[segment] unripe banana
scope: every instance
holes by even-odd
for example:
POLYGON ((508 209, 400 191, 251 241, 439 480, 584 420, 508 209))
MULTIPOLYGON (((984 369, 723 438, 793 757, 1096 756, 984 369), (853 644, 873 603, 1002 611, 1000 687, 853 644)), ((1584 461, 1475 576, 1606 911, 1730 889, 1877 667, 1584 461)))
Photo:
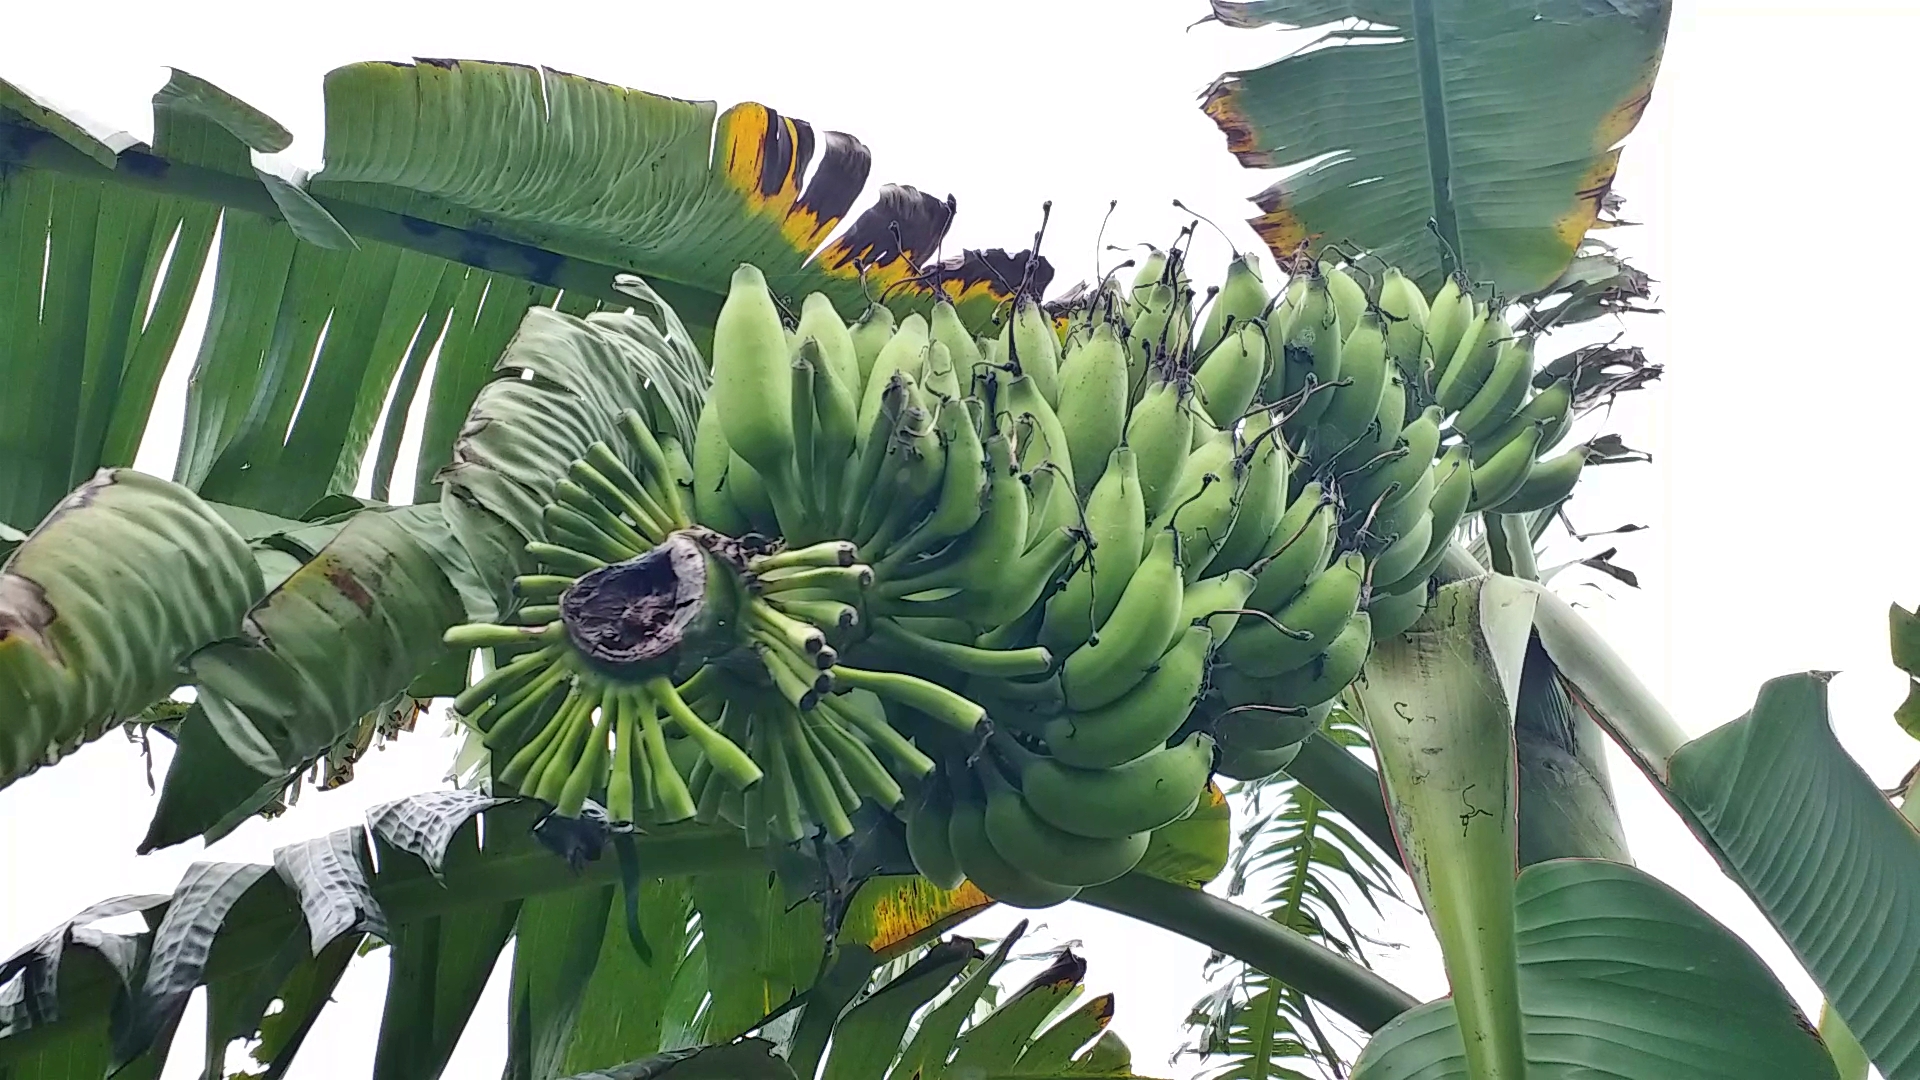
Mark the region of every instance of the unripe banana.
POLYGON ((1420 574, 1419 586, 1397 594, 1383 594, 1376 592, 1370 600, 1367 611, 1371 618, 1371 635, 1375 641, 1384 641, 1402 633, 1414 625, 1425 612, 1431 601, 1426 586, 1427 574, 1420 574))
POLYGON ((1507 500, 1489 507, 1492 512, 1506 514, 1540 511, 1556 505, 1571 495, 1589 458, 1589 449, 1584 445, 1578 445, 1555 457, 1537 461, 1518 490, 1507 500))
POLYGON ((1167 252, 1149 245, 1149 253, 1141 262, 1130 284, 1128 301, 1129 305, 1138 304, 1141 290, 1160 282, 1167 277, 1169 257, 1167 252))
POLYGON ((1267 623, 1252 619, 1244 620, 1221 650, 1222 657, 1244 672, 1257 677, 1269 677, 1297 668, 1326 650, 1357 609, 1365 578, 1366 560, 1359 552, 1348 552, 1310 581, 1295 597, 1273 614, 1291 632, 1307 634, 1304 638, 1289 637, 1267 623))
POLYGON ((1316 459, 1332 460, 1360 439, 1378 414, 1387 383, 1390 365, 1386 355, 1385 329, 1377 313, 1369 311, 1362 315, 1359 322, 1347 336, 1341 347, 1341 376, 1348 383, 1330 390, 1331 401, 1312 433, 1316 459))
POLYGON ((1238 459, 1231 434, 1215 429, 1204 443, 1188 455, 1181 475, 1160 515, 1149 526, 1150 533, 1172 527, 1180 536, 1179 558, 1184 574, 1197 577, 1197 571, 1211 561, 1231 531, 1247 479, 1248 468, 1238 459))
POLYGON ((1389 504, 1398 496, 1409 492, 1430 467, 1438 450, 1440 409, 1431 405, 1421 416, 1404 428, 1397 449, 1406 451, 1402 456, 1380 463, 1354 479, 1343 494, 1349 515, 1363 515, 1376 503, 1389 504))
POLYGON ((1412 569, 1389 579, 1376 565, 1372 578, 1372 587, 1377 598, 1381 592, 1398 594, 1424 585, 1451 542, 1454 530, 1463 516, 1471 493, 1471 469, 1465 447, 1457 443, 1435 462, 1433 472, 1437 479, 1433 496, 1427 505, 1432 521, 1427 549, 1412 569))
POLYGON ((1573 401, 1573 386, 1570 379, 1564 378, 1555 381, 1528 400, 1507 422, 1485 437, 1472 440, 1472 452, 1475 463, 1483 462, 1529 427, 1545 424, 1536 454, 1544 453, 1557 445, 1571 425, 1571 412, 1573 401))
POLYGON ((1436 380, 1442 375, 1474 315, 1471 297, 1464 293, 1456 276, 1450 275, 1430 302, 1424 338, 1423 358, 1431 373, 1429 377, 1436 380))
POLYGON ((943 293, 935 299, 929 326, 929 338, 946 346, 958 386, 970 386, 972 377, 983 359, 979 346, 960 318, 954 305, 943 293))
POLYGON ((795 445, 791 413, 790 354, 782 321, 760 270, 744 263, 733 274, 728 295, 715 323, 710 400, 718 414, 730 448, 762 475, 784 476, 793 468, 795 445))
POLYGON ((1051 406, 1057 406, 1059 397, 1059 368, 1061 345, 1046 314, 1033 298, 1023 294, 1016 303, 1014 316, 1002 337, 1003 342, 1010 344, 1009 358, 1017 362, 1021 371, 1031 377, 1042 398, 1051 406))
MULTIPOLYGON (((954 546, 951 552, 932 560, 927 568, 911 563, 890 572, 874 591, 875 600, 897 600, 933 589, 988 585, 1001 579, 1027 548, 1028 496, 1026 485, 1012 466, 1010 445, 1004 433, 996 433, 986 441, 988 489, 985 505, 976 524, 954 546)), ((916 614, 897 606, 891 614, 916 614)), ((945 612, 925 611, 917 614, 940 615, 945 612)))
POLYGON ((1062 656, 1084 643, 1116 607, 1144 554, 1146 535, 1145 515, 1133 450, 1125 445, 1114 448, 1085 505, 1086 522, 1093 545, 1090 555, 1059 593, 1048 599, 1040 640, 1062 656))
POLYGON ((1064 474, 1070 489, 1075 486, 1071 446, 1055 410, 1045 399, 1031 375, 1023 374, 1010 380, 1007 386, 1006 407, 1018 419, 1031 417, 1031 426, 1025 442, 1020 448, 1020 461, 1023 468, 1029 470, 1036 469, 1049 461, 1064 474))
MULTIPOLYGON (((836 363, 830 361, 814 367, 812 394, 815 412, 813 457, 816 475, 813 482, 821 485, 825 500, 824 505, 837 508, 841 500, 845 464, 854 454, 859 432, 855 383, 843 382, 836 363)), ((857 361, 851 374, 857 376, 857 361)))
POLYGON ((1412 530, 1421 516, 1426 514, 1439 478, 1430 459, 1427 466, 1409 488, 1395 490, 1382 498, 1378 506, 1360 506, 1351 510, 1351 520, 1356 526, 1365 521, 1366 529, 1355 537, 1359 546, 1371 555, 1382 550, 1412 530))
POLYGON ((1218 344, 1202 354, 1203 358, 1193 377, 1195 397, 1217 426, 1229 427, 1249 409, 1265 377, 1268 363, 1265 330, 1256 321, 1236 325, 1218 344))
POLYGON ((1486 381, 1455 417, 1452 427, 1469 442, 1490 434, 1512 418, 1525 403, 1533 374, 1533 347, 1530 340, 1511 338, 1501 343, 1493 369, 1486 381))
POLYGON ((1158 532, 1144 560, 1133 574, 1111 616, 1101 624, 1098 635, 1067 657, 1061 673, 1069 707, 1080 712, 1113 702, 1141 681, 1155 660, 1163 653, 1177 630, 1183 586, 1176 555, 1177 535, 1170 530, 1158 532))
POLYGON ((1062 528, 1077 527, 1080 520, 1080 509, 1074 497, 1071 485, 1059 469, 1049 463, 1024 475, 1029 487, 1029 521, 1026 545, 1029 550, 1043 539, 1062 528))
POLYGON ((1337 505, 1329 499, 1317 481, 1308 483, 1295 498, 1277 524, 1267 546, 1268 554, 1252 568, 1257 580, 1256 587, 1246 606, 1269 612, 1276 610, 1303 588, 1325 565, 1326 545, 1336 535, 1337 505))
POLYGON ((1333 471, 1336 475, 1354 472, 1374 461, 1381 453, 1395 446, 1408 419, 1408 378, 1394 367, 1389 373, 1374 420, 1353 443, 1334 460, 1333 471))
MULTIPOLYGON (((1107 461, 1114 448, 1120 444, 1127 424, 1129 389, 1126 349, 1110 327, 1102 323, 1083 346, 1068 351, 1062 361, 1059 403, 1056 412, 1068 446, 1070 460, 1095 464, 1107 461)), ((1091 468, 1076 478, 1076 490, 1084 499, 1098 478, 1091 468)))
POLYGON ((1502 347, 1513 336, 1499 312, 1489 307, 1470 324, 1444 373, 1439 375, 1435 390, 1435 400, 1445 412, 1454 412, 1464 407, 1485 383, 1495 367, 1502 347))
POLYGON ((1149 520, 1157 519, 1169 503, 1187 458, 1192 439, 1193 416, 1189 406, 1189 399, 1179 379, 1151 379, 1127 423, 1125 441, 1135 452, 1146 513, 1149 520))
POLYGON ((858 415, 858 430, 864 434, 870 430, 880 410, 881 401, 895 373, 904 373, 916 386, 924 373, 924 362, 929 340, 927 321, 915 312, 905 318, 877 356, 864 388, 858 415))
POLYGON ((860 361, 853 337, 846 323, 841 320, 830 299, 822 293, 817 292, 807 296, 803 302, 800 320, 795 331, 796 338, 802 342, 810 339, 816 342, 834 378, 851 392, 853 388, 865 386, 860 361))
POLYGON ((1256 257, 1250 252, 1236 256, 1230 261, 1220 291, 1209 308, 1196 343, 1196 352, 1204 356, 1209 355, 1229 332, 1245 327, 1265 316, 1269 300, 1256 257))
MULTIPOLYGON (((1288 324, 1284 362, 1276 360, 1275 369, 1285 373, 1284 395, 1291 407, 1283 425, 1295 439, 1303 437, 1332 404, 1332 395, 1329 389, 1341 376, 1343 370, 1342 339, 1339 322, 1324 275, 1315 274, 1308 282, 1302 305, 1288 324)), ((1271 393, 1274 379, 1268 379, 1269 401, 1280 400, 1271 393)))
POLYGON ((988 793, 983 825, 990 843, 1007 863, 1034 877, 1063 886, 1092 886, 1112 881, 1132 870, 1144 855, 1152 836, 1148 830, 1113 839, 1087 838, 1060 830, 1035 814, 1018 791, 991 766, 982 770, 988 793))
POLYGON ((1423 560, 1431 542, 1435 521, 1427 500, 1422 499, 1418 507, 1418 514, 1413 523, 1395 534, 1395 538, 1374 558, 1373 569, 1374 578, 1382 582, 1395 582, 1407 574, 1423 560))
POLYGON ((703 409, 696 423, 694 453, 694 513, 697 521, 726 535, 741 536, 752 528, 744 513, 737 508, 727 488, 728 471, 732 456, 716 408, 710 404, 703 409))
POLYGON ((1318 268, 1326 279, 1343 340, 1359 326, 1362 317, 1368 306, 1366 291, 1353 277, 1342 268, 1323 261, 1318 268))
POLYGON ((1214 756, 1214 739, 1197 731, 1179 743, 1157 749, 1118 766, 1097 770, 1075 769, 1048 758, 1028 754, 1019 766, 1022 793, 1035 812, 1055 827, 1080 836, 1117 839, 1164 826, 1186 813, 1205 787, 1214 756))
POLYGON ((891 311, 883 305, 871 304, 859 320, 849 331, 858 365, 858 377, 849 381, 849 388, 862 393, 870 378, 876 358, 895 332, 895 321, 891 311))
POLYGON ((1151 284, 1135 290, 1131 302, 1134 312, 1128 323, 1127 343, 1131 389, 1137 388, 1148 377, 1150 370, 1162 357, 1179 356, 1185 351, 1191 321, 1189 292, 1170 284, 1151 284))
POLYGON ((1542 433, 1542 426, 1536 425, 1508 444, 1482 464, 1471 468, 1472 493, 1467 506, 1467 512, 1476 513, 1497 506, 1513 498, 1525 483, 1535 463, 1534 455, 1542 433))
POLYGON ((724 490, 738 511, 745 516, 751 530, 770 536, 780 533, 775 507, 764 479, 736 452, 731 452, 726 471, 724 490))
POLYGON ((1429 314, 1428 302, 1416 285, 1396 268, 1388 267, 1381 278, 1379 307, 1386 320, 1386 353, 1408 378, 1419 375, 1423 367, 1422 351, 1429 314))
POLYGON ((1332 700, 1359 675, 1369 654, 1373 640, 1370 615, 1364 610, 1353 614, 1325 650, 1300 667, 1273 678, 1267 685, 1267 701, 1280 706, 1313 707, 1332 700))
POLYGON ((1215 736, 1224 751, 1269 751, 1296 746, 1320 728, 1337 702, 1329 701, 1297 712, 1269 705, 1266 687, 1273 681, 1253 679, 1224 666, 1217 674, 1223 699, 1243 704, 1222 713, 1212 721, 1215 736))
POLYGON ((930 777, 907 819, 905 832, 909 856, 920 874, 937 887, 950 890, 960 887, 965 878, 951 845, 950 832, 953 804, 952 795, 944 778, 936 774, 930 777))
POLYGON ((1183 624, 1205 623, 1215 643, 1227 640, 1237 624, 1240 610, 1245 609, 1258 579, 1245 570, 1235 569, 1222 574, 1192 582, 1184 591, 1179 622, 1183 624))
POLYGON ((962 383, 957 364, 951 350, 943 341, 932 339, 927 345, 920 384, 923 390, 931 398, 930 405, 937 405, 940 401, 953 400, 962 397, 962 383))
POLYGON ((986 831, 983 795, 967 791, 957 793, 949 827, 949 842, 958 863, 968 880, 993 899, 1011 906, 1032 909, 1051 907, 1074 897, 1079 891, 1077 887, 1060 886, 1036 877, 1012 865, 994 848, 986 831))
POLYGON ((1222 750, 1215 770, 1219 775, 1243 782, 1264 779, 1286 768, 1297 755, 1300 745, 1296 743, 1271 750, 1262 751, 1230 746, 1222 750))
POLYGON ((1274 419, 1269 411, 1258 411, 1247 418, 1242 429, 1245 444, 1238 454, 1246 473, 1238 511, 1224 543, 1203 572, 1216 575, 1230 569, 1245 568, 1266 553, 1266 545, 1280 517, 1286 510, 1291 455, 1279 432, 1270 430, 1274 419))

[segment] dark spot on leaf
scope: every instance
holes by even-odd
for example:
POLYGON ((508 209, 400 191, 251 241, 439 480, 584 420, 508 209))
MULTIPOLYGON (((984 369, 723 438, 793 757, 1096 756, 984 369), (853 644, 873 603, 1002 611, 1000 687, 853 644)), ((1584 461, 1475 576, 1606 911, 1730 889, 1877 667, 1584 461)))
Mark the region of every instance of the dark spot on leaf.
POLYGON ((841 132, 825 132, 822 158, 795 207, 796 211, 809 213, 822 223, 836 222, 846 214, 867 183, 871 165, 871 153, 865 145, 852 136, 841 132))
POLYGON ((341 565, 335 564, 329 566, 325 571, 326 578, 333 587, 364 613, 371 613, 374 602, 373 596, 355 576, 350 569, 341 565))
POLYGON ((821 261, 826 270, 836 270, 854 263, 878 267, 890 266, 904 255, 917 266, 940 245, 951 223, 956 204, 951 195, 944 201, 908 185, 883 184, 874 203, 822 254, 821 261))

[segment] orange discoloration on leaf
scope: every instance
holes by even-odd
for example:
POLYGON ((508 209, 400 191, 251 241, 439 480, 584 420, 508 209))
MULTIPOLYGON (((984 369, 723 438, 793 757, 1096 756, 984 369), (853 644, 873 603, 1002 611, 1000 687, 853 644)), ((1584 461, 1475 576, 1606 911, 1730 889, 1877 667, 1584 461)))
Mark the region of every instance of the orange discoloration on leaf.
POLYGON ((1661 56, 1657 52, 1652 61, 1643 72, 1641 78, 1621 101, 1603 117, 1595 132, 1595 151, 1605 151, 1616 147, 1637 125, 1649 104, 1661 56))
POLYGON ((1278 261, 1291 259, 1321 239, 1323 234, 1309 231, 1305 223, 1292 209, 1287 192, 1277 186, 1267 190, 1255 199, 1256 204, 1265 212, 1247 220, 1278 261))
POLYGON ((990 905, 993 901, 970 882, 963 882, 958 889, 944 891, 921 877, 889 880, 886 884, 893 886, 889 891, 872 899, 864 943, 877 955, 924 935, 950 925, 990 905))
POLYGON ((1554 223, 1554 234, 1570 256, 1586 234, 1596 223, 1616 175, 1620 154, 1620 150, 1612 150, 1597 157, 1583 175, 1574 195, 1574 202, 1554 223))
POLYGON ((1115 996, 1111 993, 1106 993, 1094 999, 1094 1018, 1099 1030, 1104 1030, 1110 1023, 1114 1016, 1115 996))
POLYGON ((1216 124, 1226 137, 1228 150, 1238 158, 1242 166, 1252 168, 1265 167, 1271 164, 1270 155, 1258 149, 1252 124, 1239 102, 1240 82, 1223 77, 1211 85, 1203 98, 1202 109, 1216 124))

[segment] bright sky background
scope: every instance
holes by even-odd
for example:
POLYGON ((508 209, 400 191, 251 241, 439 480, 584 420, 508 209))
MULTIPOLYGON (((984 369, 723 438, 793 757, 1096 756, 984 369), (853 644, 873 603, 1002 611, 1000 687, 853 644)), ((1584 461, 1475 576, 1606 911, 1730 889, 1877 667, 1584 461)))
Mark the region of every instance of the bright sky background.
MULTIPOLYGON (((1920 507, 1902 488, 1920 376, 1901 328, 1914 241, 1904 132, 1898 126, 1920 5, 1687 4, 1675 16, 1664 72, 1615 185, 1638 227, 1613 236, 1654 279, 1664 316, 1636 319, 1627 331, 1669 374, 1602 425, 1655 455, 1655 464, 1606 469, 1583 486, 1571 512, 1586 529, 1636 522, 1649 530, 1618 541, 1644 589, 1566 587, 1692 733, 1742 713, 1765 677, 1810 668, 1842 670, 1832 693, 1838 733, 1878 782, 1890 786, 1920 754, 1888 719, 1905 686, 1886 658, 1886 603, 1920 601, 1920 562, 1909 553, 1920 507)), ((1168 205, 1177 196, 1251 245, 1244 199, 1266 182, 1236 166, 1195 97, 1218 72, 1265 63, 1296 42, 1279 33, 1184 28, 1205 4, 975 1, 960 7, 869 2, 571 5, 534 19, 524 5, 337 0, 320 8, 190 0, 138 5, 98 0, 84 4, 13 4, 0 43, 0 75, 143 138, 151 133, 146 101, 172 63, 211 80, 283 121, 297 136, 286 158, 312 169, 320 165, 321 75, 343 62, 419 55, 525 61, 681 97, 763 101, 783 112, 859 135, 874 150, 874 178, 959 196, 953 245, 1023 247, 1047 198, 1056 206, 1046 251, 1067 284, 1093 271, 1095 234, 1110 198, 1121 200, 1108 240, 1165 242, 1187 217, 1168 205)), ((107 894, 168 890, 201 851, 191 844, 139 859, 132 854, 153 806, 136 748, 111 735, 70 761, 0 792, 0 956, 107 894)), ((1168 1067, 1206 950, 1119 917, 1072 905, 1042 915, 1032 945, 1082 941, 1092 989, 1120 995, 1116 1022, 1143 1074, 1187 1075, 1192 1060, 1168 1067)), ((1780 942, 1642 780, 1615 758, 1624 816, 1639 864, 1684 891, 1755 944, 1811 1015, 1819 998, 1780 942)), ((280 821, 251 823, 211 850, 213 858, 267 860, 274 846, 358 821, 366 805, 437 786, 455 745, 426 722, 334 794, 308 796, 280 821)), ((366 1075, 386 965, 364 962, 351 971, 291 1075, 298 1080, 366 1075)), ((492 1076, 503 1058, 504 987, 498 977, 447 1076, 492 1076)), ((1386 960, 1382 970, 1423 998, 1445 992, 1434 949, 1420 944, 1386 960)), ((140 467, 169 472, 184 366, 175 366, 140 467)), ((200 1011, 188 1014, 168 1078, 197 1072, 200 1011)), ((1196 246, 1196 276, 1217 277, 1226 248, 1208 231, 1196 246)), ((1385 930, 1401 941, 1425 936, 1417 916, 1399 916, 1385 930)), ((1011 922, 997 913, 974 924, 984 934, 1011 922)))

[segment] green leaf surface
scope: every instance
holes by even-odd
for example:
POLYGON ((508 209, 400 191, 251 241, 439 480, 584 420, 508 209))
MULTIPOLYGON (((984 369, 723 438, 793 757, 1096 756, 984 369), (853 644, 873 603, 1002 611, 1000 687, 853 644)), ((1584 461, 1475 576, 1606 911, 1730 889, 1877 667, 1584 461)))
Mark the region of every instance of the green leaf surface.
POLYGON ((1072 1071, 1075 1054, 1106 1032, 1114 1014, 1114 995, 1102 994, 1090 999, 1035 1036, 1021 1053, 1010 1075, 1053 1076, 1072 1071))
POLYGON ((382 909, 372 894, 365 869, 368 856, 366 831, 359 828, 349 828, 279 848, 273 854, 274 869, 297 896, 309 927, 311 953, 318 956, 331 942, 352 930, 385 939, 390 933, 382 909))
POLYGON ((782 889, 763 868, 696 876, 691 883, 693 905, 700 915, 701 950, 712 998, 705 1015, 705 1041, 719 1041, 738 1037, 813 983, 820 970, 826 945, 821 907, 810 900, 790 907, 782 889))
POLYGON ((1190 814, 1153 832, 1146 853, 1134 870, 1139 873, 1184 886, 1200 887, 1215 879, 1227 864, 1232 834, 1231 808, 1217 783, 1210 782, 1197 808, 1190 814))
POLYGON ((384 843, 418 857, 437 878, 442 874, 449 846, 458 832, 478 814, 508 801, 465 788, 418 794, 370 808, 367 813, 367 828, 384 843))
POLYGON ((1474 282, 1490 282, 1503 296, 1529 292, 1554 282, 1598 219, 1618 165, 1618 144, 1634 127, 1646 106, 1664 43, 1671 5, 1661 0, 1592 4, 1574 0, 1212 0, 1215 17, 1233 26, 1283 25, 1321 30, 1317 44, 1257 69, 1222 75, 1203 102, 1243 167, 1298 169, 1254 197, 1263 212, 1251 222, 1277 257, 1307 245, 1317 253, 1335 244, 1368 249, 1432 288, 1447 265, 1429 221, 1474 282))
POLYGON ((1007 961, 1015 944, 1024 936, 1029 923, 1024 919, 1007 932, 991 955, 973 966, 948 996, 922 1017, 888 1076, 889 1080, 912 1080, 942 1075, 961 1028, 992 983, 993 978, 1007 961))
POLYGON ((959 1037, 945 1073, 957 1079, 974 1075, 1008 1075, 1036 1032, 1078 988, 1085 975, 1087 962, 1066 949, 1051 964, 959 1037))
POLYGON ((912 1017, 952 983, 978 954, 971 939, 956 937, 934 945, 908 969, 850 1009, 839 1019, 825 1065, 822 1080, 867 1080, 885 1075, 898 1053, 912 1017))
MULTIPOLYGON (((1525 1008, 1528 1075, 1538 1080, 1608 1077, 1617 1080, 1750 1080, 1760 1076, 1816 1080, 1835 1077, 1832 1062, 1811 1027, 1769 970, 1738 938, 1668 886, 1631 867, 1598 860, 1561 860, 1534 865, 1522 873, 1515 888, 1521 998, 1525 1008)), ((1380 1031, 1359 1058, 1352 1080, 1442 1080, 1471 1077, 1452 1000, 1443 999, 1410 1011, 1380 1031)))
POLYGON ((113 1059, 118 1066, 140 1057, 155 1041, 164 1042, 170 1035, 193 990, 202 982, 217 934, 232 908, 268 874, 268 868, 257 864, 201 862, 190 866, 154 933, 141 981, 123 1021, 116 1021, 113 1033, 113 1059))
POLYGON ((522 906, 514 937, 513 981, 509 1007, 508 1054, 503 1076, 509 1080, 552 1080, 564 1074, 565 1058, 591 977, 600 957, 617 886, 582 889, 531 899, 522 906))
POLYGON ((182 682, 180 663, 190 652, 239 630, 242 614, 261 592, 259 571, 245 544, 199 497, 163 480, 125 469, 103 471, 60 504, 0 566, 0 715, 8 718, 0 742, 0 786, 61 757, 169 692, 182 682))
POLYGON ((1428 610, 1407 633, 1376 645, 1358 689, 1361 711, 1381 766, 1404 858, 1440 944, 1476 1078, 1522 1080, 1527 1075, 1514 940, 1514 883, 1518 801, 1514 773, 1514 713, 1533 616, 1534 596, 1526 584, 1497 574, 1444 585, 1428 610))
POLYGON ((690 900, 687 881, 678 879, 643 883, 639 898, 639 913, 643 934, 653 954, 646 960, 637 954, 619 912, 620 898, 615 897, 591 978, 584 993, 565 1060, 565 1072, 576 1073, 634 1060, 667 1049, 669 1002, 674 982, 687 960, 691 939, 689 930, 690 900))
POLYGON ((741 1042, 671 1051, 611 1068, 578 1074, 566 1080, 794 1080, 794 1073, 773 1051, 772 1043, 752 1038, 741 1042))
POLYGON ((265 1070, 255 1075, 267 1080, 284 1074, 362 941, 359 935, 339 936, 318 954, 308 954, 306 936, 297 931, 289 935, 265 966, 233 977, 208 981, 207 992, 207 1032, 204 1080, 222 1080, 230 1075, 226 1063, 234 1041, 258 1042, 248 1055, 265 1070))
POLYGON ((456 913, 397 923, 389 950, 390 975, 374 1059, 373 1080, 425 1080, 439 1076, 450 1058, 514 928, 522 903, 518 900, 464 907, 456 913))
POLYGON ((1669 789, 1722 866, 1753 897, 1888 1080, 1907 1080, 1920 1075, 1920 836, 1838 743, 1829 724, 1826 672, 1779 677, 1764 684, 1750 713, 1685 745, 1671 759, 1669 789))

